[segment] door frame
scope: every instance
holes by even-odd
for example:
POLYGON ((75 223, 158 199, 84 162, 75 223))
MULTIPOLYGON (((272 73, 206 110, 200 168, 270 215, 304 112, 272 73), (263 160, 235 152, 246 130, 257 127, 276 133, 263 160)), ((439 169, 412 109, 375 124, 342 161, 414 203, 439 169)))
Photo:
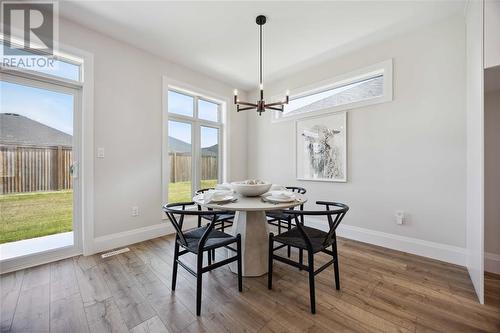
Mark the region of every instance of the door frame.
POLYGON ((479 1, 468 1, 465 10, 466 36, 466 92, 467 96, 466 113, 467 154, 466 158, 467 168, 466 182, 467 186, 466 201, 466 265, 479 302, 484 305, 484 28, 483 24, 484 10, 484 0, 479 1))
MULTIPOLYGON (((50 83, 63 87, 79 89, 74 101, 76 105, 74 112, 78 112, 79 126, 75 126, 73 138, 75 138, 75 129, 78 133, 79 162, 77 168, 78 168, 79 189, 77 194, 79 202, 78 207, 73 206, 73 213, 77 212, 79 221, 77 229, 74 226, 74 246, 40 252, 35 254, 0 261, 0 274, 6 273, 79 255, 90 255, 95 253, 94 246, 94 90, 93 69, 94 58, 93 54, 59 42, 59 48, 69 54, 82 60, 80 67, 81 82, 72 81, 37 72, 0 66, 0 74, 1 80, 5 77, 14 78, 13 80, 27 80, 31 82, 50 83)), ((78 117, 74 116, 74 121, 78 117)))

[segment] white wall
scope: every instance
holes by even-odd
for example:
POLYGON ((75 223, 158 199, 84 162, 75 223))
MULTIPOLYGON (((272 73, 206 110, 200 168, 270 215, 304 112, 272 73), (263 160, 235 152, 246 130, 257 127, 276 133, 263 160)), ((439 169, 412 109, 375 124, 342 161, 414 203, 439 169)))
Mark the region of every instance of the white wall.
POLYGON ((344 202, 351 207, 344 224, 374 231, 438 243, 459 252, 465 245, 466 150, 465 79, 465 31, 464 18, 460 15, 381 42, 306 70, 279 82, 266 84, 266 95, 272 96, 288 89, 304 86, 389 59, 394 58, 394 101, 353 110, 348 113, 348 183, 338 183, 295 181, 293 151, 295 134, 293 122, 271 123, 270 113, 259 117, 253 113, 249 114, 248 145, 249 176, 258 177, 286 185, 299 185, 307 188, 310 203, 320 199, 344 202), (396 225, 394 215, 396 210, 404 210, 409 216, 404 226, 396 225))
POLYGON ((485 239, 486 265, 485 270, 500 273, 500 207, 499 203, 500 199, 500 120, 500 91, 493 91, 485 94, 485 193, 485 239))
MULTIPOLYGON (((105 159, 95 159, 94 174, 94 236, 115 246, 119 245, 119 241, 113 243, 113 235, 120 232, 123 237, 131 234, 130 231, 139 228, 146 228, 152 235, 161 230, 153 228, 161 222, 162 189, 161 170, 162 121, 162 76, 165 75, 176 80, 211 91, 220 96, 226 96, 231 102, 233 87, 162 59, 131 46, 63 19, 60 23, 60 39, 63 43, 94 54, 94 137, 95 147, 105 147, 105 159), (140 217, 131 217, 131 208, 134 204, 140 208, 140 217)), ((235 112, 230 104, 228 110, 229 136, 229 179, 243 179, 246 175, 246 130, 245 117, 235 112)), ((102 244, 96 247, 102 251, 104 245, 102 244)))
POLYGON ((496 0, 486 0, 484 3, 484 54, 484 67, 487 68, 500 65, 500 1, 496 0))

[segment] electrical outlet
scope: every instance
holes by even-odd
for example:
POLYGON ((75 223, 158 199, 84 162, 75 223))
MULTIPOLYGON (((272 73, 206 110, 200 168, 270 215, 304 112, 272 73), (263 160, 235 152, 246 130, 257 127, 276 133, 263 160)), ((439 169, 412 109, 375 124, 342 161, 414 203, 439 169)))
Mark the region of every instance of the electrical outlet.
POLYGON ((132 216, 139 216, 139 207, 135 206, 133 207, 132 208, 132 216))
POLYGON ((104 158, 105 156, 105 152, 104 148, 100 147, 98 148, 97 149, 97 158, 104 158))
POLYGON ((404 211, 396 211, 395 215, 396 219, 396 224, 400 225, 404 224, 405 215, 404 211))

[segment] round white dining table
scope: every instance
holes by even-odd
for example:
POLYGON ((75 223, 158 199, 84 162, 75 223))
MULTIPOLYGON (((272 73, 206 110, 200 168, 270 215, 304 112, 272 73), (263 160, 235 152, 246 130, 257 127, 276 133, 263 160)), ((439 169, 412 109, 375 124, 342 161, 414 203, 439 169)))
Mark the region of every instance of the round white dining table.
MULTIPOLYGON (((194 202, 204 207, 216 210, 233 211, 236 213, 230 233, 234 235, 240 234, 242 245, 242 266, 243 276, 250 277, 260 276, 268 273, 268 246, 269 228, 266 216, 266 211, 281 210, 291 208, 305 203, 308 199, 303 195, 294 192, 297 200, 291 202, 281 203, 264 202, 261 197, 246 197, 238 195, 237 201, 223 204, 211 203, 204 204, 203 195, 200 195, 193 198, 194 202)), ((236 262, 229 265, 232 272, 237 272, 236 262)))

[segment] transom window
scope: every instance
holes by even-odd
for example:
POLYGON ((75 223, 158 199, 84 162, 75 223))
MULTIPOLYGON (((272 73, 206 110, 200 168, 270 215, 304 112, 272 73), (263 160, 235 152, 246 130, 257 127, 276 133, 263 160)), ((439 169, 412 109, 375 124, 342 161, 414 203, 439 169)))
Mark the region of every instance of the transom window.
POLYGON ((392 100, 392 59, 379 64, 357 71, 349 73, 333 79, 319 83, 311 87, 297 89, 295 93, 290 98, 289 104, 285 105, 283 113, 275 112, 275 120, 283 119, 296 118, 318 114, 335 112, 392 100))
POLYGON ((9 46, 0 34, 0 55, 2 55, 2 60, 0 67, 5 70, 12 70, 21 72, 25 72, 78 84, 83 83, 83 60, 68 54, 59 53, 49 56, 45 54, 29 52, 22 49, 19 42, 13 37, 9 46))
POLYGON ((223 129, 221 119, 222 103, 207 97, 169 87, 167 100, 168 116, 167 126, 168 140, 168 156, 167 160, 168 178, 167 202, 191 201, 195 191, 202 188, 214 187, 221 179, 222 172, 221 167, 222 150, 221 146, 223 129))

